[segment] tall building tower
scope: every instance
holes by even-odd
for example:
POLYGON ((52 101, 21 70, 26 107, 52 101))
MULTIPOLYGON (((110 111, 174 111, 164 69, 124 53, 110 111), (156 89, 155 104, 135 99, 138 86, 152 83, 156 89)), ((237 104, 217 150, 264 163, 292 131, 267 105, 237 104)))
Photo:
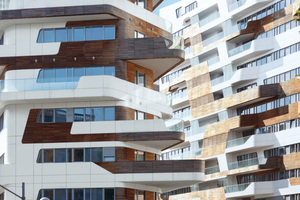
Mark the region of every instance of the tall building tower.
POLYGON ((163 198, 171 200, 181 200, 185 199, 202 200, 300 200, 300 121, 299 115, 300 87, 300 81, 297 77, 300 73, 299 63, 300 47, 300 22, 294 22, 294 15, 300 4, 298 0, 183 0, 161 10, 160 15, 173 23, 174 36, 183 36, 185 45, 186 61, 181 64, 160 79, 160 91, 171 96, 174 111, 173 116, 184 120, 186 141, 163 152, 162 156, 163 160, 196 159, 205 161, 205 181, 191 186, 163 194, 163 198))
MULTIPOLYGON (((0 127, 0 184, 21 196, 21 182, 25 183, 25 192, 26 200, 38 200, 44 196, 52 200, 154 200, 159 198, 159 194, 198 183, 204 180, 204 161, 198 160, 174 161, 159 161, 161 151, 184 141, 182 120, 168 120, 168 130, 164 120, 172 118, 172 110, 167 104, 167 96, 153 89, 153 82, 184 61, 183 41, 179 38, 173 41, 170 23, 152 12, 163 0, 34 0, 0 0, 0 61, 1 87, 0 104, 1 108, 0 127)), ((0 200, 14 200, 19 198, 0 188, 0 200)))

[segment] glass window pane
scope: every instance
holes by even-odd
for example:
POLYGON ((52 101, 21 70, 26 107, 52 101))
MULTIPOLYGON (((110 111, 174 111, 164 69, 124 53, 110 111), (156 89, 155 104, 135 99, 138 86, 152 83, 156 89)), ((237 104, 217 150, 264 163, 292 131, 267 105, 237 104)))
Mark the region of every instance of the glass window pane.
POLYGON ((99 27, 92 27, 92 40, 103 40, 104 36, 103 38, 103 27, 101 26, 97 26, 99 27))
POLYGON ((80 77, 83 76, 84 76, 84 68, 74 68, 74 76, 73 80, 75 81, 79 81, 80 77))
POLYGON ((55 29, 55 41, 58 42, 66 42, 67 40, 67 33, 65 28, 58 28, 60 29, 55 29))
POLYGON ((94 188, 92 189, 91 190, 91 200, 102 200, 103 198, 102 199, 103 195, 103 189, 98 188, 94 188))
POLYGON ((54 42, 54 30, 52 29, 48 29, 44 30, 44 41, 45 43, 50 42, 54 42))
POLYGON ((104 74, 103 71, 103 67, 92 67, 91 70, 91 74, 94 75, 103 75, 104 74))
POLYGON ((89 148, 85 148, 85 153, 84 151, 85 155, 85 162, 90 162, 91 160, 91 149, 89 148))
POLYGON ((91 40, 91 27, 85 27, 85 40, 87 41, 91 40))
POLYGON ((103 107, 93 107, 95 108, 91 108, 91 115, 92 115, 91 117, 91 121, 103 121, 103 107))
POLYGON ((115 76, 115 67, 113 66, 108 66, 110 67, 107 66, 105 67, 104 68, 104 75, 108 75, 115 76))
POLYGON ((47 69, 43 70, 43 82, 53 82, 54 80, 53 81, 54 77, 54 69, 47 69))
POLYGON ((84 159, 84 149, 73 149, 74 154, 73 159, 74 162, 83 162, 84 161, 83 157, 84 159))
POLYGON ((84 121, 84 109, 82 108, 78 108, 74 109, 74 121, 84 121))
POLYGON ((73 32, 72 28, 68 28, 67 31, 67 41, 73 41, 73 32))
POLYGON ((47 149, 43 150, 44 152, 44 161, 45 163, 49 162, 53 162, 53 149, 47 149))
POLYGON ((111 39, 115 39, 115 26, 105 26, 104 31, 104 39, 108 40, 111 39))
POLYGON ((53 110, 54 109, 45 109, 44 112, 44 122, 54 122, 53 119, 54 121, 53 110))
POLYGON ((82 27, 78 28, 74 28, 74 41, 84 41, 84 28, 82 27))
POLYGON ((115 108, 113 107, 108 107, 104 108, 104 114, 105 112, 104 120, 107 121, 114 121, 115 119, 115 108))
POLYGON ((65 68, 57 68, 59 69, 55 69, 55 81, 58 82, 65 82, 67 79, 67 69, 65 68))
POLYGON ((65 149, 55 149, 55 161, 56 163, 61 162, 67 162, 67 150, 65 149))
POLYGON ((73 192, 74 197, 73 200, 83 200, 84 198, 84 189, 74 189, 73 192))
POLYGON ((114 200, 114 189, 105 189, 105 200, 114 200))
POLYGON ((72 82, 73 80, 73 68, 67 68, 67 80, 68 82, 72 82))
POLYGON ((51 189, 47 189, 43 190, 44 192, 43 198, 44 197, 46 197, 50 199, 53 199, 53 190, 51 189))
POLYGON ((55 122, 66 122, 66 114, 67 110, 65 109, 55 109, 55 122))
POLYGON ((43 41, 43 30, 40 30, 38 36, 37 43, 42 43, 43 41))
POLYGON ((102 162, 102 158, 103 154, 102 148, 92 148, 91 151, 92 157, 91 161, 94 162, 102 162))
POLYGON ((91 121, 92 116, 91 115, 91 108, 85 108, 85 121, 91 121))

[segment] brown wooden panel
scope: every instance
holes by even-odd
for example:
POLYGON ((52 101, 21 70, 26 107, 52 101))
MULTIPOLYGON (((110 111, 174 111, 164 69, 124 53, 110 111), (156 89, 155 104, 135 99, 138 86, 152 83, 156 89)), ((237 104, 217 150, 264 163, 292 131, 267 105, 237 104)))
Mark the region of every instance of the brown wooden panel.
POLYGON ((153 161, 154 159, 155 154, 154 153, 146 152, 146 161, 153 161))
POLYGON ((124 188, 115 188, 115 200, 134 200, 135 191, 134 189, 124 188))
POLYGON ((86 134, 81 134, 71 135, 70 130, 71 132, 72 122, 58 123, 37 123, 36 121, 39 113, 39 109, 31 109, 29 115, 23 136, 22 143, 30 144, 35 143, 46 143, 69 142, 80 142, 103 141, 146 141, 169 140, 178 140, 178 144, 179 143, 184 141, 184 132, 172 132, 168 131, 164 132, 146 132, 124 133, 120 133, 86 134))
POLYGON ((168 173, 175 172, 173 173, 180 172, 200 172, 204 173, 205 167, 205 161, 199 160, 170 160, 166 161, 130 161, 108 162, 95 162, 97 165, 115 174, 132 173, 168 173))

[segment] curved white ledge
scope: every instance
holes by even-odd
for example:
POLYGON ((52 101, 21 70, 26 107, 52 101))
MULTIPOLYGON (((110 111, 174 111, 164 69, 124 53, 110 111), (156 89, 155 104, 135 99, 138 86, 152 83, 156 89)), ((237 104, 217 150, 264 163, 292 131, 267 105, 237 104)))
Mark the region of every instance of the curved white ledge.
MULTIPOLYGON (((9 90, 4 90, 1 95, 0 107, 11 104, 28 103, 36 103, 57 102, 65 103, 87 101, 102 101, 105 106, 124 106, 161 117, 172 117, 172 109, 166 103, 166 95, 147 88, 143 87, 137 85, 115 77, 102 75, 103 76, 84 76, 80 78, 76 89, 47 90, 29 91, 24 91, 23 86, 19 90, 18 86, 10 86, 9 90), (104 102, 106 101, 115 101, 113 102, 104 102)), ((58 85, 60 83, 52 83, 58 85)), ((33 83, 36 85, 40 83, 33 83)))
POLYGON ((242 11, 243 16, 245 16, 249 14, 267 4, 273 1, 271 0, 247 0, 244 5, 242 5, 239 7, 231 11, 230 14, 231 14, 233 18, 238 17, 241 13, 242 11))

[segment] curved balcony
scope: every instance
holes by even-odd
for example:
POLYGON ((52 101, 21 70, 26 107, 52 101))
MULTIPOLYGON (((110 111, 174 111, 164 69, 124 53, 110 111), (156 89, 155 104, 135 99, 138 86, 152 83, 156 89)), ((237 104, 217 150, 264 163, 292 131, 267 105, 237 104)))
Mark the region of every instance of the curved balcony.
POLYGON ((257 56, 274 48, 274 41, 273 43, 274 38, 270 37, 271 38, 265 38, 256 40, 252 40, 252 41, 245 44, 241 46, 228 51, 228 56, 230 60, 234 62, 238 62, 249 59, 253 57, 257 56))
POLYGON ((116 57, 119 59, 129 61, 135 64, 142 66, 151 70, 154 72, 154 81, 157 80, 166 73, 172 69, 177 66, 185 60, 184 43, 183 38, 179 37, 157 37, 155 38, 135 38, 129 39, 117 40, 116 48, 116 57))
MULTIPOLYGON (((124 12, 132 14, 139 18, 160 28, 172 33, 172 23, 145 9, 141 7, 134 4, 127 0, 101 0, 100 2, 96 0, 75 1, 62 1, 64 2, 58 0, 48 1, 43 0, 39 1, 31 0, 13 0, 15 1, 10 1, 8 5, 7 4, 0 9, 1 16, 5 17, 7 19, 14 19, 20 23, 23 23, 17 18, 41 18, 40 23, 43 23, 43 17, 52 17, 71 16, 80 14, 81 15, 92 15, 85 20, 98 20, 102 17, 105 19, 116 19, 116 16, 120 17, 124 17, 124 12), (53 7, 58 12, 52 12, 54 11, 53 7)), ((78 17, 74 16, 67 21, 74 21, 78 20, 78 17)), ((153 7, 160 3, 153 1, 153 7)), ((0 30, 2 29, 0 26, 0 30)))
POLYGON ((238 1, 234 1, 236 2, 228 6, 228 11, 232 13, 233 17, 234 17, 238 16, 242 11, 244 16, 245 16, 253 12, 272 1, 273 0, 240 0, 238 1))
POLYGON ((98 162, 94 164, 96 164, 114 174, 115 174, 117 180, 124 182, 138 183, 143 185, 159 187, 162 189, 162 192, 166 192, 174 190, 179 188, 188 187, 191 185, 205 181, 204 180, 204 168, 205 162, 200 160, 173 160, 171 161, 130 161, 108 162, 98 162))
POLYGON ((234 140, 227 141, 226 149, 225 151, 226 153, 230 153, 242 150, 246 150, 264 147, 273 146, 275 138, 275 134, 274 133, 270 133, 268 134, 263 134, 253 135, 236 139, 234 140))
POLYGON ((172 117, 172 110, 166 103, 167 96, 158 92, 112 76, 101 75, 99 76, 82 76, 78 82, 62 82, 38 83, 36 79, 20 79, 6 80, 2 81, 1 100, 0 105, 4 106, 13 103, 20 103, 29 101, 38 103, 52 102, 58 99, 62 102, 74 102, 80 100, 107 100, 120 101, 120 104, 124 104, 128 107, 145 112, 158 116, 167 115, 165 116, 172 117))
POLYGON ((267 181, 265 182, 255 182, 242 184, 224 187, 225 193, 226 198, 230 198, 247 197, 259 195, 269 195, 274 193, 274 186, 272 181, 267 181))

